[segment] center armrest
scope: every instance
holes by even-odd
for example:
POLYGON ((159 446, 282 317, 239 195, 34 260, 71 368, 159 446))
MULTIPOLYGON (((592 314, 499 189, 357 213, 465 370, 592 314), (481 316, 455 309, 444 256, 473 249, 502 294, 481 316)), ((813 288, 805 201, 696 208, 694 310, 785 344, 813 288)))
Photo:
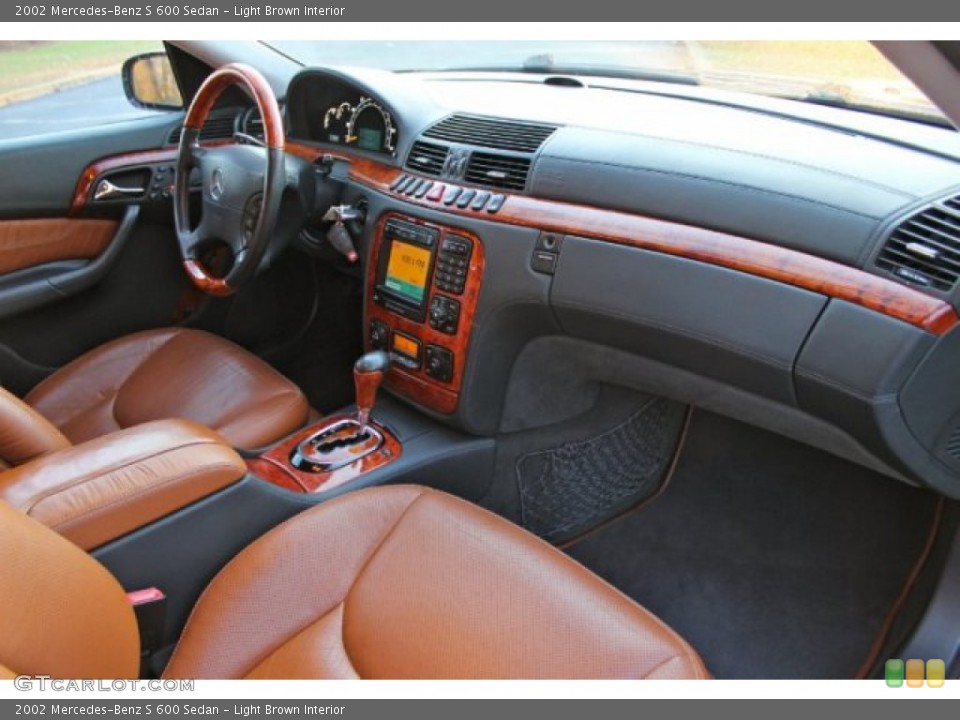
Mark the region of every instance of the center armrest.
POLYGON ((183 420, 161 420, 132 427, 45 456, 0 473, 0 499, 55 530, 85 550, 92 549, 172 513, 242 478, 247 470, 243 460, 218 434, 198 424, 183 420))

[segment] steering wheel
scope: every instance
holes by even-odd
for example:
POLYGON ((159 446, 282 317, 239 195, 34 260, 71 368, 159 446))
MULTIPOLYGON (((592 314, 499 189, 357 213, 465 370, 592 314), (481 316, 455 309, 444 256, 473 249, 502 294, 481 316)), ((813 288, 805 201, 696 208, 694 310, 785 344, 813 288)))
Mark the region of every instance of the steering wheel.
POLYGON ((209 295, 223 296, 230 295, 253 276, 266 250, 277 221, 280 204, 285 185, 283 123, 276 98, 267 80, 255 68, 242 64, 229 64, 218 69, 207 78, 196 94, 187 112, 178 150, 174 205, 175 228, 185 270, 194 284, 209 295), (244 87, 256 102, 264 124, 264 147, 233 143, 201 147, 199 143, 200 130, 220 95, 233 84, 244 87), (224 277, 214 276, 201 262, 199 254, 217 240, 229 247, 233 255, 233 265, 224 277), (192 227, 190 211, 190 174, 196 168, 201 176, 202 214, 196 227, 192 227))

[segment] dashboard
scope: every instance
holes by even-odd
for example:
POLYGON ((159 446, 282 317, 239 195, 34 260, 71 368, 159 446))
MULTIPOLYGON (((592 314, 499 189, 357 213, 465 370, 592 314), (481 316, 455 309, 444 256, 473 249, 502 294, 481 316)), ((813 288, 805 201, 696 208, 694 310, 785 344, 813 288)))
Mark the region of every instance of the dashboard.
POLYGON ((292 79, 287 96, 291 150, 304 158, 335 157, 347 198, 369 209, 361 240, 366 261, 364 326, 367 347, 389 349, 396 359, 386 386, 416 407, 472 434, 489 435, 560 421, 586 409, 599 383, 625 384, 768 427, 889 475, 960 497, 960 332, 960 146, 954 132, 767 99, 748 106, 698 89, 667 91, 653 83, 555 83, 550 77, 471 74, 410 76, 369 70, 307 69, 292 79), (348 120, 369 131, 362 145, 348 120))
MULTIPOLYGON (((487 437, 564 421, 590 409, 602 384, 623 386, 671 398, 781 433, 892 477, 960 498, 960 193, 960 137, 953 131, 831 108, 639 81, 589 81, 532 74, 473 73, 429 75, 350 68, 307 68, 291 77, 286 90, 287 152, 315 167, 318 213, 335 201, 364 209, 351 229, 363 263, 365 347, 389 349, 395 357, 385 387, 419 410, 465 433, 487 437)), ((121 158, 87 169, 73 196, 75 212, 90 198, 89 182, 121 158)), ((156 155, 157 173, 169 163, 171 149, 156 155)))

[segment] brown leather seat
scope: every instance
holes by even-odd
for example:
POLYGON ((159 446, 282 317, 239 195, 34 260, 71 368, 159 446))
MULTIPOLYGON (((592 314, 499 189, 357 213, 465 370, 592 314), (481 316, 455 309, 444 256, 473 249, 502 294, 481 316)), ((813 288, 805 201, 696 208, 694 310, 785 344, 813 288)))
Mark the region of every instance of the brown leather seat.
MULTIPOLYGON (((697 653, 661 621, 560 552, 508 522, 459 499, 418 486, 397 486, 354 492, 303 513, 267 534, 236 557, 213 581, 199 601, 166 672, 166 677, 245 678, 701 678, 709 676, 697 653)), ((132 615, 105 571, 68 542, 7 507, 0 507, 0 563, 10 581, 0 587, 0 672, 78 677, 129 676, 136 668, 136 632, 132 615), (73 594, 75 601, 64 602, 63 593, 73 594)))
MULTIPOLYGON (((9 464, 19 464, 31 452, 61 444, 60 434, 76 444, 105 434, 153 420, 177 418, 192 420, 215 430, 236 447, 256 448, 276 441, 305 424, 309 409, 306 399, 298 387, 256 357, 232 343, 205 332, 190 329, 172 328, 146 331, 126 336, 90 351, 49 376, 28 394, 24 401, 60 431, 54 435, 49 427, 41 428, 21 410, 16 412, 0 407, 0 434, 14 433, 35 439, 11 455, 0 438, 0 457, 9 464), (35 426, 25 434, 23 428, 32 420, 35 426)), ((0 399, 1 405, 9 405, 9 396, 0 399)))

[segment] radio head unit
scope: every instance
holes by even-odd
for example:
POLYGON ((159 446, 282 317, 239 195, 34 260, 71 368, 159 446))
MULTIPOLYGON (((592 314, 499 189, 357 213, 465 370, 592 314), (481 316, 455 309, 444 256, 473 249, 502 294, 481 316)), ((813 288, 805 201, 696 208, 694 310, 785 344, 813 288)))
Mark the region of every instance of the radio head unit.
POLYGON ((440 232, 433 228, 391 218, 384 226, 374 290, 374 301, 392 311, 421 323, 425 319, 431 276, 440 232))

